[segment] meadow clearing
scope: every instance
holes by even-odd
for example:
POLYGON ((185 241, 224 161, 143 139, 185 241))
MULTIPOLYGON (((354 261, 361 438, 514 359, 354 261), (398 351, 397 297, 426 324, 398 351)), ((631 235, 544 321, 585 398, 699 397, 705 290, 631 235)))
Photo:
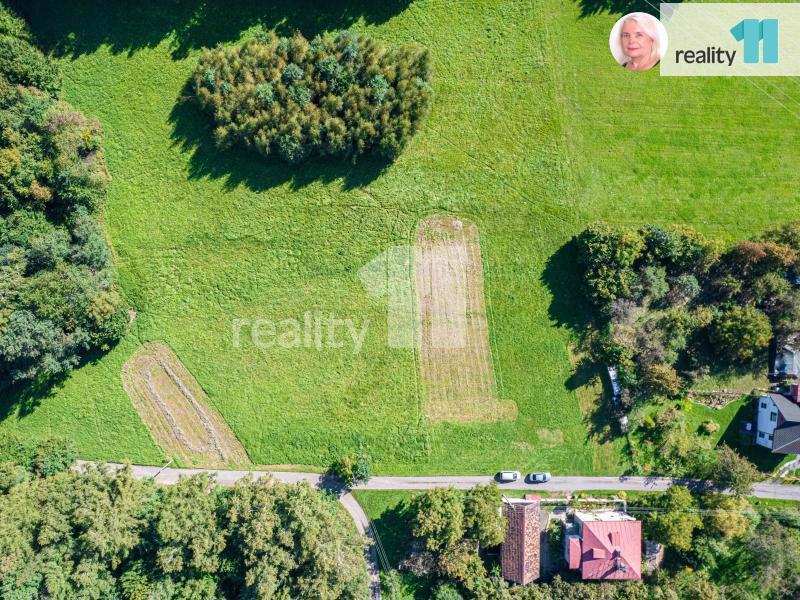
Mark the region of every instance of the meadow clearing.
POLYGON ((1 430, 70 435, 86 458, 156 463, 164 459, 122 387, 121 367, 144 342, 164 342, 172 348, 239 439, 254 464, 325 466, 338 454, 365 445, 383 473, 482 473, 500 468, 547 469, 560 474, 622 472, 627 465, 620 440, 605 442, 590 373, 574 373, 568 346, 587 319, 569 239, 591 222, 687 224, 730 241, 797 217, 800 90, 796 79, 660 78, 657 72, 631 73, 616 66, 608 51, 608 31, 619 16, 617 3, 559 0, 422 0, 307 2, 123 2, 35 0, 18 4, 42 46, 64 62, 66 99, 102 122, 112 183, 104 218, 123 288, 138 313, 131 334, 109 353, 87 363, 51 390, 26 390, 3 399, 1 430), (216 150, 208 119, 189 98, 186 85, 201 47, 238 41, 259 24, 285 34, 297 29, 307 35, 350 27, 392 44, 415 42, 430 48, 434 69, 434 105, 422 130, 394 163, 313 161, 296 169, 242 150, 216 150), (486 306, 497 399, 516 404, 516 419, 472 423, 432 422, 426 417, 416 352, 387 346, 387 301, 369 295, 358 278, 359 269, 390 248, 414 243, 418 222, 436 213, 473 222, 479 231, 486 306), (233 319, 301 319, 308 310, 369 323, 363 348, 259 348, 245 336, 237 349, 232 342, 233 319))

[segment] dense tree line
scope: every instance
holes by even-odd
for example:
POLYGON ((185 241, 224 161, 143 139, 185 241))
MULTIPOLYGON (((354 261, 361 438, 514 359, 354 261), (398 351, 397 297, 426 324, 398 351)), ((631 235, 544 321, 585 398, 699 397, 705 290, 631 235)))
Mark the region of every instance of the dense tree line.
MULTIPOLYGON (((366 600, 368 593, 363 541, 336 500, 306 484, 286 485, 267 479, 240 482, 234 489, 219 489, 208 475, 199 475, 168 487, 133 478, 128 468, 114 475, 94 467, 84 474, 64 470, 63 447, 46 463, 62 465, 55 473, 3 462, 0 466, 0 598, 11 600, 173 600, 260 600, 292 598, 314 600, 366 600)), ((54 442, 43 443, 39 453, 47 455, 54 442)))
POLYGON ((129 323, 128 307, 116 282, 107 245, 96 217, 104 199, 109 176, 104 163, 101 126, 58 98, 61 76, 57 65, 32 45, 23 21, 0 4, 0 385, 61 374, 74 367, 89 349, 106 347, 121 338, 129 323))
POLYGON ((432 95, 430 58, 427 50, 410 46, 389 50, 373 39, 346 31, 335 36, 323 35, 309 41, 298 33, 291 37, 281 37, 265 32, 235 47, 205 49, 192 78, 198 103, 214 116, 216 143, 224 147, 238 142, 267 156, 276 155, 293 165, 315 154, 355 158, 372 150, 393 159, 418 129, 430 106, 432 95))
POLYGON ((766 357, 766 349, 773 336, 786 340, 800 330, 800 292, 794 282, 800 270, 800 223, 792 223, 726 249, 717 241, 709 240, 689 227, 662 228, 649 225, 636 229, 594 224, 576 238, 585 285, 597 311, 597 320, 601 330, 596 350, 601 359, 617 366, 622 384, 633 391, 649 396, 675 396, 688 381, 713 369, 736 368, 766 357))

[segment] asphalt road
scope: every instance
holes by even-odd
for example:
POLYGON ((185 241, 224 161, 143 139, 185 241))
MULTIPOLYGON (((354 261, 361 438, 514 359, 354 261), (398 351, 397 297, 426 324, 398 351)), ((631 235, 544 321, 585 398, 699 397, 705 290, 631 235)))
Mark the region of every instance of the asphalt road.
MULTIPOLYGON (((673 485, 681 485, 697 490, 712 488, 714 483, 687 479, 631 477, 604 477, 572 476, 568 477, 554 477, 546 484, 528 484, 522 481, 500 485, 500 489, 528 490, 534 493, 538 490, 552 492, 574 492, 587 490, 624 491, 664 491, 673 485)), ((163 484, 175 484, 180 478, 203 472, 213 473, 220 485, 231 486, 244 477, 251 476, 255 479, 271 474, 276 480, 289 483, 307 481, 318 487, 342 490, 341 482, 331 477, 312 473, 201 469, 162 468, 154 466, 131 465, 134 476, 141 478, 155 478, 156 482, 163 484)), ((489 476, 418 476, 412 477, 374 476, 366 483, 352 489, 387 490, 417 490, 451 486, 460 489, 468 489, 480 484, 488 484, 494 480, 489 476)), ((784 485, 764 482, 753 486, 751 495, 760 498, 795 500, 800 501, 800 486, 784 485)), ((112 464, 111 468, 121 468, 122 465, 112 464)), ((87 463, 79 460, 79 466, 87 463)))

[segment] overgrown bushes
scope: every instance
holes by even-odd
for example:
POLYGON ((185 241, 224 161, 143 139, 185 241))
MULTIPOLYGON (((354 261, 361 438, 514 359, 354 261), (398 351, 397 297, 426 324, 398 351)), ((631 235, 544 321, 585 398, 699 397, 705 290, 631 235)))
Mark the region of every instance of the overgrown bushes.
POLYGON ((591 226, 578 236, 577 241, 586 289, 597 310, 598 335, 594 350, 600 361, 617 365, 622 386, 648 396, 676 396, 687 381, 712 369, 723 371, 748 365, 756 359, 766 359, 766 349, 773 336, 786 339, 800 332, 800 292, 795 284, 796 273, 800 273, 800 222, 766 232, 759 239, 738 243, 725 251, 719 242, 707 239, 689 227, 662 228, 648 225, 638 229, 620 228, 597 224, 591 226))
POLYGON ((0 5, 0 389, 7 384, 61 374, 76 366, 82 355, 92 348, 104 348, 118 340, 128 327, 128 308, 117 285, 105 239, 95 216, 104 199, 109 176, 104 163, 101 125, 56 98, 60 77, 57 65, 31 45, 24 23, 0 5))
POLYGON ((264 33, 235 47, 204 50, 193 77, 194 89, 198 103, 214 116, 216 141, 222 148, 238 142, 267 156, 276 155, 290 164, 300 163, 314 154, 354 158, 373 150, 393 159, 418 129, 429 108, 432 96, 430 59, 427 50, 409 46, 389 50, 370 38, 345 31, 335 36, 318 36, 309 42, 299 33, 287 38, 264 33))
POLYGON ((77 450, 74 443, 71 439, 57 436, 40 439, 34 439, 6 433, 0 436, 0 462, 7 462, 23 469, 30 474, 35 476, 44 477, 70 468, 77 459, 77 450))
POLYGON ((369 481, 371 470, 371 458, 363 449, 359 449, 358 451, 352 454, 343 455, 333 462, 329 470, 330 473, 338 477, 348 486, 363 484, 369 481))

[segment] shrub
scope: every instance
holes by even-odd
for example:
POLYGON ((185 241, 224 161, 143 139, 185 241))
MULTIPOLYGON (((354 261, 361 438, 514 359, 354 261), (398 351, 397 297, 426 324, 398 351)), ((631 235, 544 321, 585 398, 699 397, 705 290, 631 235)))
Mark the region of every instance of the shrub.
POLYGON ((643 377, 641 383, 646 390, 655 395, 669 397, 675 396, 680 392, 682 385, 680 377, 672 366, 664 364, 655 364, 645 367, 643 377))
POLYGON ((359 484, 366 483, 369 479, 371 475, 371 460, 369 456, 361 450, 356 455, 353 463, 352 474, 352 484, 359 484))
POLYGON ((52 95, 56 94, 60 87, 60 72, 57 65, 49 60, 37 49, 26 40, 10 35, 0 35, 0 71, 10 83, 36 87, 52 95))
POLYGON ((718 431, 720 426, 714 421, 709 419, 704 421, 701 425, 701 432, 707 435, 711 435, 718 431))
POLYGON ((432 600, 463 600, 463 596, 459 592, 457 588, 453 585, 448 583, 444 583, 437 586, 433 593, 432 600))
POLYGON ((365 483, 370 479, 371 470, 370 457, 360 449, 357 453, 342 456, 335 461, 330 467, 329 472, 338 477, 348 486, 356 485, 365 483))
POLYGON ((41 439, 24 438, 10 434, 4 434, 0 439, 0 460, 21 468, 33 475, 44 477, 69 469, 77 459, 77 451, 74 443, 71 439, 63 437, 48 437, 41 439))
POLYGON ((47 438, 38 443, 34 450, 30 466, 30 470, 37 476, 45 477, 54 473, 67 470, 74 464, 77 459, 77 450, 72 440, 68 438, 57 437, 55 438, 47 438))
POLYGON ((299 33, 290 38, 277 38, 270 33, 262 32, 254 38, 232 48, 205 49, 193 76, 194 88, 198 104, 214 116, 216 142, 223 147, 237 142, 266 156, 277 155, 289 164, 297 164, 312 156, 324 155, 355 158, 373 151, 389 158, 395 158, 418 129, 429 109, 432 96, 430 59, 427 50, 409 46, 389 50, 371 39, 344 31, 335 37, 318 35, 310 44, 299 33))

